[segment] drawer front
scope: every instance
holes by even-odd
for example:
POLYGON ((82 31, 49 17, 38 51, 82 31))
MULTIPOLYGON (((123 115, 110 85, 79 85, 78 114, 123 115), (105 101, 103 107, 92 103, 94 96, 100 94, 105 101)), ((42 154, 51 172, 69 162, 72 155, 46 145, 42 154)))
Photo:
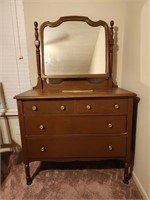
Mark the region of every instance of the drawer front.
POLYGON ((108 116, 88 115, 84 116, 78 115, 74 116, 74 115, 67 116, 69 115, 61 116, 54 115, 52 116, 47 116, 37 117, 39 116, 31 117, 25 117, 25 121, 26 133, 28 135, 56 135, 77 134, 94 134, 113 133, 125 133, 126 131, 126 116, 108 116))
POLYGON ((125 113, 126 115, 128 108, 128 100, 126 99, 118 99, 115 98, 111 99, 100 99, 72 100, 47 100, 25 101, 23 102, 24 114, 62 114, 66 113, 67 114, 75 112, 80 113, 125 113))
POLYGON ((128 107, 128 100, 126 99, 92 99, 94 100, 88 99, 90 100, 76 100, 75 107, 76 112, 81 113, 97 113, 97 112, 107 113, 111 112, 109 113, 127 113, 128 107))
POLYGON ((73 101, 67 100, 46 100, 40 101, 42 100, 38 100, 34 101, 25 101, 23 102, 24 114, 48 114, 46 113, 53 114, 57 114, 57 113, 61 114, 68 113, 72 113, 74 109, 73 101))
POLYGON ((67 136, 57 137, 59 136, 49 137, 34 137, 26 139, 28 155, 29 158, 45 158, 43 159, 50 158, 85 158, 93 158, 104 157, 102 158, 113 157, 125 157, 126 155, 126 137, 127 136, 124 135, 120 136, 111 137, 105 136, 67 136))

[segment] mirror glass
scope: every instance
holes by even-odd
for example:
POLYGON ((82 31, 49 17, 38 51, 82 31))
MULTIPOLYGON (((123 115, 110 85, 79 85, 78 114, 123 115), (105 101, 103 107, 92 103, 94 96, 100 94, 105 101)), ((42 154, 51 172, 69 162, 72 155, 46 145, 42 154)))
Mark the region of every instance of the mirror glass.
POLYGON ((81 21, 67 21, 56 27, 51 27, 47 26, 44 28, 43 37, 44 46, 43 51, 44 51, 43 55, 43 74, 47 76, 48 75, 70 75, 87 74, 85 75, 92 74, 106 74, 106 41, 105 28, 102 26, 90 26, 86 23, 81 21))

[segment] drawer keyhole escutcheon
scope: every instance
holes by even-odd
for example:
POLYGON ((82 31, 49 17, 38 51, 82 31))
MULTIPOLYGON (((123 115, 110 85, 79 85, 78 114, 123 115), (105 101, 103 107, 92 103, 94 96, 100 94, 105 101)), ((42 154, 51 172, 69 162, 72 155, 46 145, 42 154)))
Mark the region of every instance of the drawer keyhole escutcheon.
POLYGON ((116 110, 120 108, 119 104, 115 104, 114 107, 116 110))
POLYGON ((46 150, 46 148, 45 147, 41 147, 40 151, 41 149, 41 152, 45 152, 46 150))
POLYGON ((39 126, 40 130, 44 130, 45 127, 42 125, 39 126))
POLYGON ((66 111, 66 107, 63 105, 61 105, 60 108, 60 110, 64 111, 65 109, 66 111))
POLYGON ((35 106, 32 106, 32 110, 35 111, 37 111, 38 107, 37 109, 37 106, 33 105, 35 106))
POLYGON ((108 123, 108 127, 110 128, 114 128, 113 127, 112 123, 108 123))
POLYGON ((90 105, 86 105, 86 109, 89 110, 93 109, 92 108, 90 105))
POLYGON ((108 147, 109 152, 110 151, 114 150, 113 149, 113 148, 110 144, 108 147))

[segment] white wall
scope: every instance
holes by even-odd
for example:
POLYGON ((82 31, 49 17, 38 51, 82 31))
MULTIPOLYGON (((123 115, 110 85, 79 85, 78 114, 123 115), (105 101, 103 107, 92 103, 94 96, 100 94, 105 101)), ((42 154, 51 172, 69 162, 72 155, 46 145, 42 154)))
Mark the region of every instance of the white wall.
POLYGON ((150 73, 150 53, 149 49, 150 45, 150 1, 148 0, 146 1, 140 1, 138 2, 134 1, 133 3, 127 2, 126 5, 126 13, 124 25, 125 25, 124 30, 123 42, 122 63, 122 75, 121 86, 125 88, 129 89, 137 93, 140 98, 140 102, 138 107, 138 111, 136 139, 136 146, 135 161, 134 172, 136 176, 145 190, 150 199, 150 196, 150 145, 150 121, 149 123, 150 115, 150 79, 149 81, 150 73))
POLYGON ((36 67, 35 58, 34 35, 34 29, 33 25, 34 21, 38 21, 40 23, 46 20, 55 21, 61 16, 72 15, 84 15, 94 20, 102 19, 108 22, 113 19, 114 20, 118 30, 117 43, 119 47, 119 51, 115 55, 115 59, 114 72, 117 73, 113 75, 117 78, 118 85, 137 93, 141 100, 139 104, 138 113, 136 144, 135 161, 134 172, 135 176, 143 190, 145 197, 150 198, 150 175, 149 171, 150 167, 150 149, 149 145, 150 141, 150 125, 149 121, 150 113, 150 84, 149 80, 150 72, 149 65, 150 57, 148 49, 150 42, 148 38, 150 31, 149 23, 150 17, 149 15, 150 11, 149 0, 83 0, 41 0, 30 0, 24 0, 25 21, 26 27, 27 38, 30 69, 30 74, 32 74, 32 85, 36 85, 36 67))

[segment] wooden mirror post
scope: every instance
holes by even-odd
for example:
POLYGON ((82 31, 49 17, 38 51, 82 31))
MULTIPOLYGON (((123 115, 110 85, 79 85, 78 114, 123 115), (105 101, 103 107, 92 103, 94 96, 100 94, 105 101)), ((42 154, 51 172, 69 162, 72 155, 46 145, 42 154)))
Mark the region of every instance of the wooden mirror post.
POLYGON ((38 78, 37 79, 37 86, 33 88, 41 88, 42 90, 43 86, 43 82, 41 76, 41 66, 40 51, 40 43, 39 38, 38 27, 38 23, 36 22, 34 22, 35 30, 35 40, 36 54, 37 71, 38 78))

